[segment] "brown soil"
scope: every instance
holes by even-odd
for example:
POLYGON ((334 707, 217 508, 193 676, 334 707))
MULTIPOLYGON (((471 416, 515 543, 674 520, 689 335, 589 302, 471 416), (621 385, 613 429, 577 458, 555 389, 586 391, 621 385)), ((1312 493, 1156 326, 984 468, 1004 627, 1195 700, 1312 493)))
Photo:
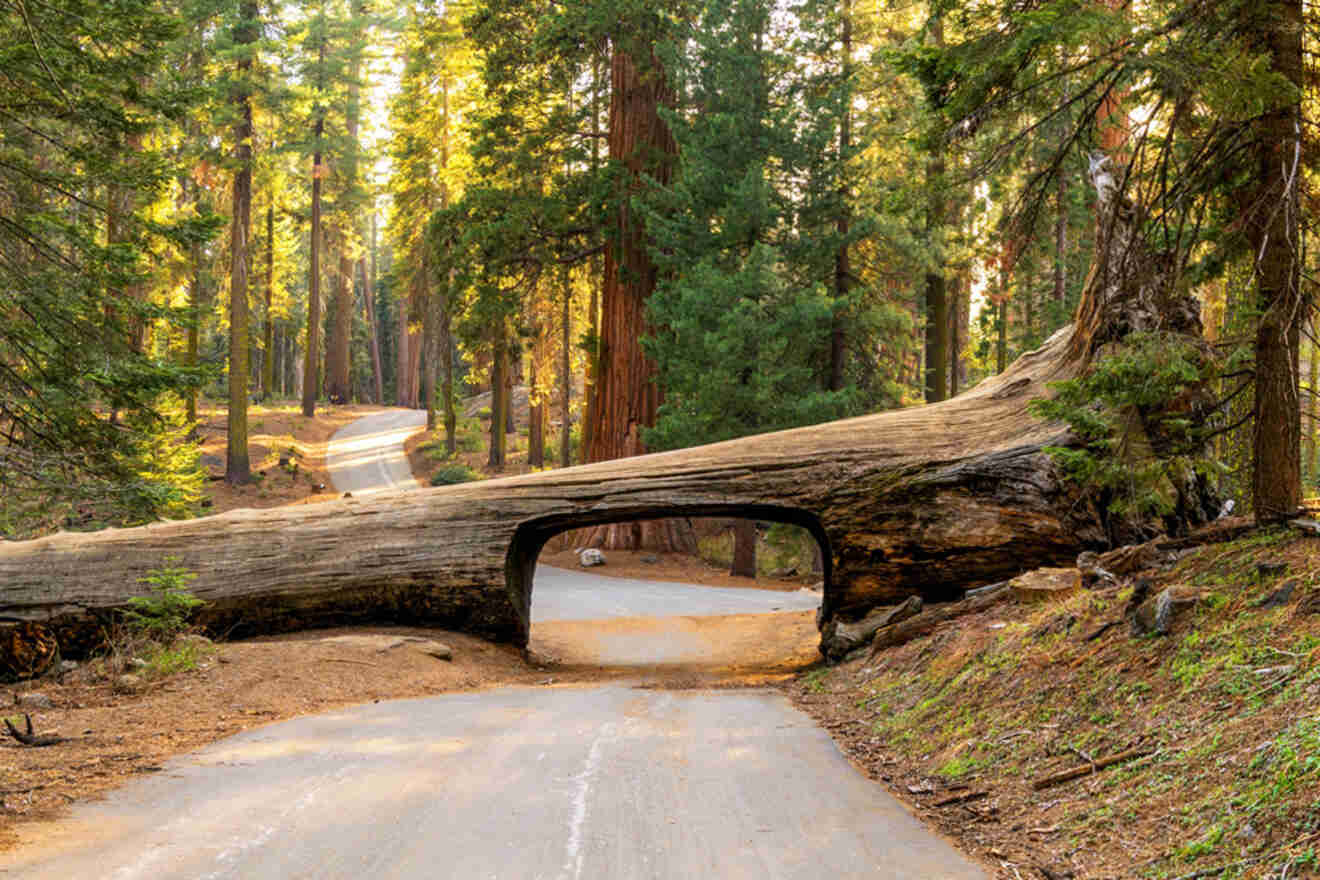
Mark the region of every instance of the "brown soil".
POLYGON ((565 621, 535 624, 530 645, 534 658, 568 675, 598 673, 613 676, 642 675, 667 681, 681 680, 758 682, 786 677, 819 661, 818 636, 812 611, 771 614, 731 615, 712 617, 624 618, 602 621, 565 621), (649 657, 663 656, 667 651, 674 658, 667 662, 629 663, 629 652, 642 652, 649 657))
POLYGON ((1123 613, 1132 585, 1080 593, 1064 600, 1028 605, 1007 602, 947 623, 929 636, 799 678, 787 689, 796 701, 823 724, 862 772, 883 782, 919 816, 997 866, 1001 878, 1236 877, 1320 877, 1320 544, 1276 530, 1202 549, 1165 570, 1147 572, 1154 596, 1168 584, 1201 596, 1200 605, 1178 616, 1171 635, 1132 637, 1123 613), (1035 790, 1032 782, 1134 748, 1146 754, 1090 775, 1035 790), (1293 596, 1277 609, 1258 605, 1290 577, 1297 578, 1293 596), (1257 576, 1257 562, 1287 562, 1291 575, 1257 576), (1102 623, 1121 621, 1092 639, 1102 623))
POLYGON ((234 487, 223 482, 227 444, 226 409, 223 404, 205 403, 199 407, 199 441, 204 464, 212 478, 204 487, 204 505, 209 501, 208 514, 243 508, 266 508, 297 504, 315 503, 337 497, 325 466, 326 445, 334 432, 364 415, 381 411, 382 407, 363 405, 319 407, 312 419, 303 417, 298 402, 274 401, 251 406, 248 412, 250 464, 255 478, 251 484, 234 487), (280 456, 290 453, 298 466, 292 470, 279 467, 280 456))

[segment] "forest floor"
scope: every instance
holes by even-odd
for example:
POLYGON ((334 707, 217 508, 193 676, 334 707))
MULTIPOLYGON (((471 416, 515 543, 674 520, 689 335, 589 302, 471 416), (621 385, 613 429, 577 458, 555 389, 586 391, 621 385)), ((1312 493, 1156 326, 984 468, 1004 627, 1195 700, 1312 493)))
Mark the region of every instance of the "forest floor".
POLYGON ((203 402, 199 407, 199 445, 203 466, 210 476, 203 489, 203 504, 208 514, 243 508, 266 508, 319 502, 337 497, 326 469, 326 446, 334 432, 364 415, 385 409, 372 405, 318 406, 312 419, 303 417, 298 401, 273 401, 264 404, 250 406, 248 411, 249 455, 253 481, 246 485, 234 487, 223 481, 227 443, 226 408, 223 402, 203 402), (297 466, 282 467, 278 464, 283 455, 297 466))
POLYGON ((1320 877, 1320 541, 1280 528, 1190 552, 1170 567, 1141 573, 1153 583, 1149 596, 1171 585, 1198 599, 1166 635, 1132 636, 1124 611, 1136 580, 1039 605, 1023 605, 1011 600, 945 624, 927 637, 803 675, 788 688, 799 705, 819 720, 863 773, 883 782, 922 817, 972 851, 1000 864, 1002 878, 1320 877), (1069 781, 1032 785, 1052 774, 1132 750, 1133 758, 1069 781), (1287 572, 1259 575, 1260 563, 1285 563, 1287 572))

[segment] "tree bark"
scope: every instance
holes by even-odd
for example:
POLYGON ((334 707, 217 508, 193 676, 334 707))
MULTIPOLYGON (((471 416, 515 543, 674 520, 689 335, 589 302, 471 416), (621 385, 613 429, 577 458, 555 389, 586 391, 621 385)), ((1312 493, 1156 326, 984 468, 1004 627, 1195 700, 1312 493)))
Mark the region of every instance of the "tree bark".
POLYGON ((756 553, 757 531, 755 521, 747 518, 736 518, 732 525, 733 543, 732 561, 730 575, 752 578, 757 577, 756 553))
MULTIPOLYGON (((307 338, 303 373, 302 404, 302 414, 309 418, 314 416, 316 402, 319 396, 320 374, 320 348, 319 343, 321 316, 320 299, 320 256, 322 231, 321 226, 322 155, 320 144, 324 134, 324 115, 316 120, 314 135, 317 146, 313 153, 312 174, 309 280, 307 338)), ((323 64, 324 47, 320 51, 323 64)))
POLYGON ((250 334, 249 328, 248 279, 251 218, 253 149, 253 121, 250 77, 253 65, 251 55, 245 53, 259 37, 258 7, 254 0, 244 0, 240 8, 240 20, 235 28, 234 41, 245 50, 236 63, 237 77, 233 101, 238 120, 234 127, 236 171, 233 182, 232 202, 230 282, 230 314, 227 434, 226 482, 232 485, 247 483, 251 478, 247 420, 250 334))
POLYGON ((411 359, 409 322, 410 302, 410 288, 404 288, 400 293, 396 310, 396 390, 395 399, 396 405, 403 407, 415 407, 415 402, 412 398, 412 378, 410 374, 411 359))
MULTIPOLYGON (((560 370, 561 388, 560 435, 559 464, 564 468, 571 466, 571 408, 572 386, 571 361, 571 315, 572 279, 569 270, 565 269, 561 310, 561 361, 560 370)), ((593 307, 595 298, 593 293, 593 307)))
MULTIPOLYGON (((1259 522, 1273 522, 1296 513, 1301 503, 1299 362, 1300 330, 1307 314, 1300 284, 1301 250, 1298 197, 1304 174, 1301 159, 1302 121, 1300 99, 1261 116, 1256 122, 1256 189, 1245 221, 1253 254, 1260 315, 1255 340, 1255 385, 1252 498, 1254 514, 1259 522)), ((1303 72, 1303 8, 1301 0, 1284 0, 1247 6, 1248 26, 1271 56, 1274 70, 1287 78, 1301 95, 1303 72)))
POLYGON ((506 435, 516 435, 516 408, 514 404, 514 392, 517 385, 522 383, 522 356, 515 356, 513 351, 506 349, 506 370, 504 375, 505 393, 503 402, 504 410, 504 430, 506 435))
POLYGON ((1310 323, 1311 327, 1308 359, 1309 423, 1304 435, 1306 439, 1304 478, 1309 486, 1316 486, 1320 481, 1320 473, 1317 469, 1317 432, 1320 428, 1320 394, 1317 389, 1320 384, 1320 346, 1316 342, 1318 328, 1312 312, 1310 323))
MULTIPOLYGON (((187 331, 185 362, 187 366, 195 368, 199 364, 201 327, 208 309, 206 308, 209 298, 205 290, 202 264, 203 250, 200 243, 194 242, 190 247, 190 258, 192 274, 189 286, 189 320, 187 331)), ((194 387, 188 390, 186 396, 186 421, 194 427, 198 419, 198 403, 199 391, 194 387)), ((201 188, 196 183, 190 183, 193 193, 194 210, 200 215, 202 207, 201 188)))
POLYGON ((381 356, 378 321, 376 312, 375 289, 377 274, 377 236, 378 232, 376 211, 373 203, 371 218, 371 231, 369 259, 364 258, 362 262, 362 273, 364 277, 364 296, 369 334, 369 341, 373 372, 373 403, 380 405, 384 403, 383 369, 381 356))
POLYGON ((1067 198, 1067 181, 1060 168, 1057 178, 1056 198, 1057 204, 1057 211, 1055 233, 1054 298, 1057 304, 1061 306, 1065 303, 1067 278, 1066 270, 1068 209, 1067 198))
POLYGON ((445 442, 448 455, 452 457, 457 454, 457 413, 455 397, 454 364, 454 345, 451 324, 450 304, 447 293, 441 306, 439 334, 439 356, 442 373, 441 394, 444 413, 445 442))
MULTIPOLYGON (((948 397, 949 317, 947 285, 943 264, 944 258, 942 241, 947 220, 947 206, 944 192, 945 157, 943 146, 935 145, 926 166, 926 226, 928 237, 935 243, 936 251, 933 257, 937 267, 926 273, 925 280, 925 399, 928 403, 942 401, 948 397)), ((930 34, 934 46, 942 47, 944 43, 942 19, 937 15, 930 20, 930 34)))
POLYGON ((650 332, 645 320, 645 302, 656 285, 657 270, 647 251, 642 221, 629 204, 630 193, 640 187, 642 174, 655 174, 662 183, 667 181, 676 144, 659 114, 660 106, 673 106, 673 95, 655 58, 642 59, 648 68, 644 76, 637 61, 622 51, 616 51, 611 63, 612 85, 609 140, 610 158, 628 168, 625 187, 618 200, 614 234, 606 245, 601 335, 602 368, 597 380, 597 407, 590 430, 589 461, 605 461, 643 453, 641 429, 654 424, 659 394, 654 382, 655 368, 640 346, 640 340, 650 332))
POLYGON ((339 251, 334 286, 334 312, 327 343, 326 394, 332 404, 348 404, 351 400, 350 370, 351 364, 349 347, 351 335, 353 306, 352 275, 352 262, 348 254, 348 234, 343 229, 336 236, 339 251))
POLYGON ((506 462, 505 452, 506 447, 505 417, 507 409, 506 381, 507 357, 502 330, 497 337, 492 349, 491 388, 491 414, 489 430, 488 468, 497 471, 502 470, 506 462))
MULTIPOLYGON (((603 283, 602 263, 599 254, 591 258, 591 273, 588 281, 589 299, 587 318, 589 350, 585 359, 583 390, 584 396, 580 434, 579 460, 583 463, 589 462, 590 435, 596 422, 597 400, 597 384, 600 371, 601 356, 599 312, 599 288, 603 283)), ((591 118, 593 130, 598 132, 600 128, 600 85, 602 78, 600 69, 604 51, 602 46, 602 51, 593 57, 592 74, 591 118)), ((591 142, 591 171, 594 178, 598 170, 599 161, 600 137, 592 137, 591 142)), ((564 432, 570 430, 565 423, 564 432)))
MULTIPOLYGON (((830 356, 827 390, 838 391, 843 390, 846 344, 847 302, 851 285, 852 272, 847 238, 850 226, 849 205, 849 192, 846 175, 846 164, 851 148, 851 93, 840 117, 839 140, 839 176, 837 232, 840 242, 836 255, 833 280, 835 302, 831 321, 830 356)), ((842 0, 840 9, 842 78, 845 89, 850 87, 852 72, 852 0, 842 0)))
MULTIPOLYGON (((543 468, 545 463, 545 451, 544 432, 546 408, 543 400, 537 396, 537 374, 535 357, 530 360, 528 386, 529 390, 528 439, 527 463, 530 468, 543 468)), ((539 335, 540 330, 535 330, 534 336, 539 335)))
POLYGON ((434 432, 437 427, 437 354, 438 350, 436 308, 429 278, 429 263, 424 247, 417 279, 416 296, 422 310, 422 346, 423 352, 422 385, 422 403, 427 415, 426 426, 427 432, 434 432))
MULTIPOLYGON (((677 146, 660 114, 660 107, 674 107, 675 96, 661 65, 648 46, 643 57, 616 46, 611 61, 611 93, 608 155, 627 170, 617 203, 614 234, 607 239, 601 313, 599 370, 594 391, 594 406, 588 441, 588 461, 599 462, 643 454, 642 429, 654 425, 662 393, 655 383, 656 368, 641 346, 641 339, 651 333, 645 318, 645 302, 656 286, 658 271, 648 252, 642 219, 631 207, 630 198, 647 175, 662 184, 669 182, 677 146)), ((590 545, 616 549, 635 549, 643 546, 661 551, 682 552, 696 543, 680 522, 650 521, 603 528, 591 536, 590 545)))
POLYGON ((266 264, 263 345, 264 354, 261 387, 263 398, 270 397, 274 392, 275 362, 275 337, 273 307, 274 247, 274 207, 272 194, 272 203, 266 207, 266 264))

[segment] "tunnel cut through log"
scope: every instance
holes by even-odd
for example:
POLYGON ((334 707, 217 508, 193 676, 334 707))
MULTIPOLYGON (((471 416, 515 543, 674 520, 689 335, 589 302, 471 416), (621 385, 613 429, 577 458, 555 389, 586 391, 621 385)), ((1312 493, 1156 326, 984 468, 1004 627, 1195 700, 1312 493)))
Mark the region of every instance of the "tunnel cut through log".
POLYGON ((762 504, 740 505, 702 504, 688 506, 640 510, 629 512, 618 510, 552 515, 520 524, 515 531, 506 558, 505 575, 511 601, 521 617, 524 645, 530 626, 532 591, 536 561, 548 541, 561 533, 597 526, 667 518, 726 517, 783 523, 798 526, 809 533, 821 549, 823 588, 822 597, 830 596, 832 561, 829 539, 817 515, 807 510, 762 504))

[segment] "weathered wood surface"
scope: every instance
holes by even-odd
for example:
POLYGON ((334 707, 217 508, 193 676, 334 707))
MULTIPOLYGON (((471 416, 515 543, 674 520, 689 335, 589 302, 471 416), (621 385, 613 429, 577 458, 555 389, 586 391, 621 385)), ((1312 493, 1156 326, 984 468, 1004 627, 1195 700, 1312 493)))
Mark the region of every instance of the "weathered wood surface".
POLYGON ((837 617, 824 624, 821 630, 821 649, 827 660, 833 661, 842 660, 850 653, 867 645, 878 631, 919 614, 924 606, 920 596, 911 596, 900 605, 877 608, 858 621, 850 622, 837 617))
POLYGON ((942 604, 879 630, 872 637, 869 657, 873 658, 883 650, 901 645, 933 632, 939 625, 969 614, 977 613, 1013 597, 1010 585, 1006 582, 973 597, 956 602, 942 604))
POLYGON ((208 518, 93 533, 64 533, 30 542, 0 544, 0 619, 45 621, 55 627, 66 655, 75 655, 98 638, 98 628, 127 597, 145 591, 139 581, 149 570, 176 564, 199 574, 190 589, 208 602, 201 619, 213 631, 237 636, 359 621, 394 621, 442 625, 521 643, 527 639, 531 564, 545 539, 566 528, 644 517, 740 514, 799 523, 813 529, 827 549, 823 619, 859 617, 875 605, 899 602, 911 595, 943 600, 967 587, 1004 579, 1026 569, 1064 560, 1105 540, 1094 513, 1062 485, 1042 445, 1064 440, 1061 428, 1029 417, 1026 403, 1064 373, 1061 355, 1070 338, 1065 330, 1003 373, 951 401, 680 451, 476 483, 288 508, 236 511, 208 518))

